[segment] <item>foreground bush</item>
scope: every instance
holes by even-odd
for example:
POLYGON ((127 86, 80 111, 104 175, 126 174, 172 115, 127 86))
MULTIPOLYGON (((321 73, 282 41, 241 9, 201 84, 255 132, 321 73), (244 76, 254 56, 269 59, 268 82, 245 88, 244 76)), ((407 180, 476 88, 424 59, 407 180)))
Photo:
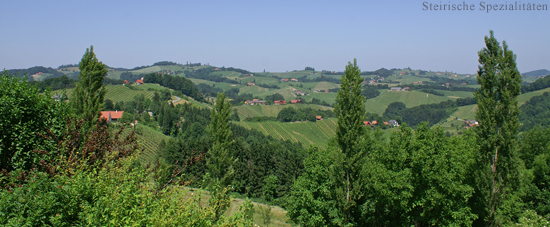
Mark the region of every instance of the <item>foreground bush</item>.
POLYGON ((214 222, 214 210, 209 207, 201 207, 199 201, 184 198, 186 189, 180 186, 170 186, 158 191, 154 177, 155 173, 142 168, 137 162, 136 155, 108 164, 103 168, 92 171, 76 170, 72 176, 58 175, 52 177, 48 174, 41 172, 31 172, 27 178, 28 182, 13 188, 8 188, 0 190, 0 225, 25 226, 143 226, 252 226, 252 222, 244 214, 245 209, 251 209, 248 205, 242 207, 242 212, 229 216, 222 216, 218 221, 214 222))

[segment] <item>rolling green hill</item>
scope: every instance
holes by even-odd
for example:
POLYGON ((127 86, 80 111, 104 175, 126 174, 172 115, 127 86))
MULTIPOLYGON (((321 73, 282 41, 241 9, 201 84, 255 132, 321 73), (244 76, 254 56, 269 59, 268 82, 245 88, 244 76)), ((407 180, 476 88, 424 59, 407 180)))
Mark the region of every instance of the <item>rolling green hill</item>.
POLYGON ((276 121, 260 122, 233 122, 236 124, 244 127, 248 129, 255 129, 267 135, 270 135, 277 139, 288 140, 294 142, 299 142, 304 146, 312 145, 325 147, 329 140, 331 138, 335 135, 337 119, 333 118, 329 118, 315 122, 284 123, 276 121))
MULTIPOLYGON (((418 91, 408 91, 404 92, 392 91, 385 91, 375 98, 368 99, 365 104, 367 112, 372 113, 376 113, 382 115, 386 109, 389 104, 395 102, 403 102, 406 106, 408 108, 425 104, 439 103, 451 99, 456 99, 446 96, 439 96, 418 91)), ((457 95, 459 94, 453 93, 457 95)))
POLYGON ((250 106, 246 105, 233 107, 238 110, 239 118, 243 119, 249 117, 260 117, 264 116, 269 117, 277 117, 278 113, 284 108, 288 107, 292 107, 298 109, 310 108, 318 110, 331 110, 334 108, 330 107, 312 104, 289 104, 285 105, 260 105, 250 106))

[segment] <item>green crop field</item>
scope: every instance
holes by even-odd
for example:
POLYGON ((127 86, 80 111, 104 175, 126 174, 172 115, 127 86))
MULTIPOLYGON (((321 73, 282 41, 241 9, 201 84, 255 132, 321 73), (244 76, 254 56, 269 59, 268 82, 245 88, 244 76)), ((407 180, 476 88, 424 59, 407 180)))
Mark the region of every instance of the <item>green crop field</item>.
POLYGON ((260 105, 250 106, 246 105, 240 106, 236 106, 233 108, 237 109, 240 118, 243 119, 249 117, 260 117, 264 116, 269 117, 277 117, 278 113, 284 108, 288 107, 292 107, 298 109, 310 108, 320 110, 331 110, 334 108, 330 107, 312 104, 288 104, 286 105, 260 105))
POLYGON ((133 90, 125 86, 121 85, 108 85, 107 88, 107 94, 105 95, 105 99, 109 99, 113 101, 114 103, 122 101, 127 102, 127 101, 131 101, 135 98, 133 97, 140 95, 144 95, 146 99, 148 98, 152 98, 154 95, 154 91, 148 91, 144 90, 134 89, 133 90))
POLYGON ((339 88, 340 86, 341 85, 329 82, 320 82, 312 89, 315 90, 323 90, 328 89, 339 88))
POLYGON ((140 90, 147 91, 149 89, 159 90, 163 90, 168 89, 168 88, 158 85, 160 84, 145 83, 145 84, 134 86, 132 87, 135 88, 136 90, 140 90))
POLYGON ((234 122, 248 129, 255 129, 267 135, 270 135, 277 139, 281 139, 286 141, 299 142, 304 146, 312 145, 325 147, 329 140, 331 138, 335 135, 337 119, 333 118, 329 118, 315 122, 283 123, 277 121, 257 122, 234 122))

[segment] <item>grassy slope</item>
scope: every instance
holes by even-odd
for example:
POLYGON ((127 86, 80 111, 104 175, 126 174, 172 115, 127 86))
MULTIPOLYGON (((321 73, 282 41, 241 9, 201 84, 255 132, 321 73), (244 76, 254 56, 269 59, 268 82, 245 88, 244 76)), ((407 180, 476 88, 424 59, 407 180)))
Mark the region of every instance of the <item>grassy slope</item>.
MULTIPOLYGON (((141 147, 145 149, 139 158, 140 161, 144 164, 151 163, 155 161, 158 156, 158 145, 163 139, 167 142, 170 137, 165 135, 160 132, 153 129, 149 127, 138 123, 136 130, 136 136, 139 143, 141 147)), ((132 132, 133 128, 129 126, 123 131, 122 135, 125 136, 132 132)))
POLYGON ((270 135, 276 139, 289 140, 293 142, 299 142, 304 146, 312 145, 325 147, 330 138, 334 137, 336 128, 337 119, 333 118, 330 118, 315 122, 284 123, 276 121, 260 122, 234 122, 248 129, 255 129, 267 135, 270 135))

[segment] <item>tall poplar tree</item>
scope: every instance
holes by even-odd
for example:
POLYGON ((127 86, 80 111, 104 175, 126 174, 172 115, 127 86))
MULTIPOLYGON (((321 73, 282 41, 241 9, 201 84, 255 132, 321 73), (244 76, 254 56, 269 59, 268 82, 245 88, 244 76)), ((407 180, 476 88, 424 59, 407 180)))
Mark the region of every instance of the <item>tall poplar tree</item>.
POLYGON ((502 48, 494 35, 493 31, 490 31, 490 37, 485 36, 486 47, 478 52, 480 64, 477 77, 478 83, 482 86, 473 94, 478 102, 478 110, 475 115, 481 125, 475 130, 478 138, 479 151, 477 157, 477 161, 479 165, 478 183, 479 189, 484 198, 486 210, 485 221, 488 226, 498 226, 502 224, 500 208, 504 199, 512 194, 513 188, 518 186, 517 143, 517 137, 519 126, 519 112, 517 98, 520 92, 521 77, 516 65, 516 57, 505 42, 502 42, 502 48))
POLYGON ((359 183, 360 177, 358 173, 360 165, 358 165, 363 156, 357 146, 365 133, 365 128, 362 123, 365 119, 365 97, 361 95, 361 90, 362 80, 360 76, 360 71, 355 58, 353 64, 349 62, 345 69, 344 74, 341 79, 341 88, 337 94, 334 112, 338 118, 336 133, 336 139, 341 150, 344 160, 340 175, 344 175, 341 181, 345 186, 339 193, 342 200, 342 224, 353 222, 354 216, 361 216, 356 212, 361 188, 359 183))
POLYGON ((225 97, 225 93, 218 93, 216 103, 211 112, 211 121, 206 130, 209 133, 212 144, 212 148, 208 151, 207 158, 207 163, 208 173, 210 174, 207 186, 212 196, 209 204, 215 209, 216 221, 226 211, 230 204, 229 191, 232 190, 228 187, 231 182, 234 172, 233 165, 235 161, 232 154, 231 145, 234 143, 232 131, 228 123, 229 118, 231 114, 231 108, 232 106, 225 97))
POLYGON ((104 102, 104 97, 107 91, 104 84, 104 78, 108 71, 107 66, 98 60, 93 50, 93 45, 88 50, 88 47, 79 64, 80 73, 78 77, 78 82, 76 85, 71 102, 73 107, 78 115, 87 122, 88 129, 90 128, 98 122, 100 113, 103 108, 104 102))

